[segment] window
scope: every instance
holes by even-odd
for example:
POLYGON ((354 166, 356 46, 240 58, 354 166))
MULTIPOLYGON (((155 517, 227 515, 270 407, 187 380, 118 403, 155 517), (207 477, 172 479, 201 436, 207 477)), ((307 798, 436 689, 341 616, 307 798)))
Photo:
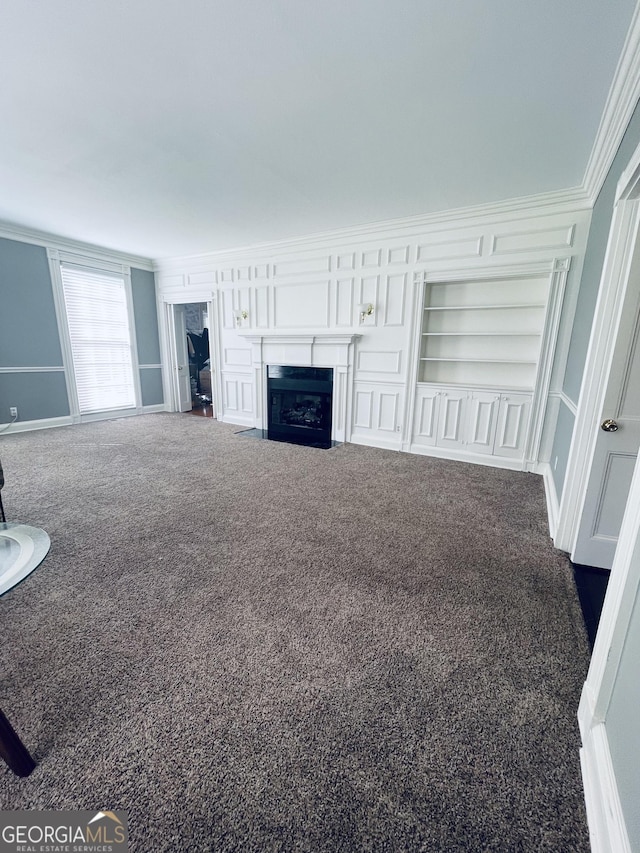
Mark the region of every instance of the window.
POLYGON ((63 263, 61 273, 67 321, 69 330, 79 410, 83 414, 134 407, 136 403, 125 279, 120 275, 63 263))

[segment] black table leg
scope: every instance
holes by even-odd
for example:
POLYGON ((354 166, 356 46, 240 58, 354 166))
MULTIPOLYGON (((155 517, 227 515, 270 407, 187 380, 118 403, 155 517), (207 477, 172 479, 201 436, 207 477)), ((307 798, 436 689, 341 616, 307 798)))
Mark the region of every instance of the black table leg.
POLYGON ((37 765, 5 716, 0 709, 0 755, 17 776, 27 777, 37 765))

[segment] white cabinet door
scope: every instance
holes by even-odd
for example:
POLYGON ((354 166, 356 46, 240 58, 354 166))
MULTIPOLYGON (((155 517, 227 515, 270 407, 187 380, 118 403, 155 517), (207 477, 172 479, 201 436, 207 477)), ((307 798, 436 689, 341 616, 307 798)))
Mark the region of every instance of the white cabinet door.
POLYGON ((416 394, 413 429, 413 443, 428 446, 436 445, 440 392, 428 387, 419 387, 416 394))
POLYGON ((524 447, 529 419, 531 400, 530 395, 508 393, 501 395, 500 399, 494 448, 494 455, 512 458, 521 458, 524 453, 524 447))
POLYGON ((500 399, 500 395, 495 393, 475 391, 469 394, 467 405, 468 410, 467 414, 466 447, 470 452, 489 454, 493 453, 500 399))
POLYGON ((465 427, 468 391, 461 391, 447 390, 441 392, 439 408, 437 438, 436 442, 437 446, 459 449, 465 449, 465 427))

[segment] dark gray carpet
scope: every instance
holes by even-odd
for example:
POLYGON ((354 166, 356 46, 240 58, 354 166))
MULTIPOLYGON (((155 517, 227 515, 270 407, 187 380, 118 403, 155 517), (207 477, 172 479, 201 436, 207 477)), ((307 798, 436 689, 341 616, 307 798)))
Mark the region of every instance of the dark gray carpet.
POLYGON ((0 766, 0 809, 124 809, 129 818, 132 851, 546 851, 557 853, 589 850, 579 768, 576 710, 588 663, 588 646, 568 560, 550 545, 540 477, 345 444, 326 451, 241 437, 235 427, 185 415, 161 414, 4 437, 0 441, 6 484, 3 494, 7 518, 47 529, 53 546, 43 566, 0 600, 2 707, 39 762, 33 776, 21 780, 0 766))

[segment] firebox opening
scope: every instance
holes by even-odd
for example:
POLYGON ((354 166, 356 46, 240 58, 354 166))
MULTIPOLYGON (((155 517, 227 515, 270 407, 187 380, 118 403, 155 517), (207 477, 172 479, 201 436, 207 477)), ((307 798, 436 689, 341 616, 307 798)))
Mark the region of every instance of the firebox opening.
POLYGON ((332 417, 333 369, 328 368, 267 365, 268 423, 267 438, 322 448, 331 448, 332 417))

